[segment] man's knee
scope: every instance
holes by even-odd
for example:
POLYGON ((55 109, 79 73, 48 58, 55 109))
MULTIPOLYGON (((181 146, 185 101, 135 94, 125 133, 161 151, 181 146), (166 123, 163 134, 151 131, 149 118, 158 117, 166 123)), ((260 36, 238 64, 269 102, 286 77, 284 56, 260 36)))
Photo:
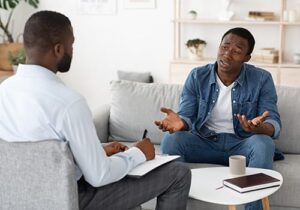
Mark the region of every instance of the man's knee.
POLYGON ((275 152, 275 146, 274 142, 272 138, 266 135, 254 135, 248 139, 248 145, 251 149, 250 153, 250 157, 251 161, 249 162, 249 166, 252 167, 266 168, 271 169, 273 164, 274 150, 275 152))
POLYGON ((267 153, 273 154, 275 150, 275 146, 274 141, 270 136, 257 134, 250 137, 249 140, 252 146, 254 151, 258 152, 262 152, 264 153, 269 152, 267 153))
POLYGON ((183 185, 187 185, 188 187, 190 186, 191 178, 191 171, 187 164, 183 162, 175 161, 172 162, 168 164, 168 171, 176 171, 175 175, 177 180, 181 182, 182 182, 183 185))

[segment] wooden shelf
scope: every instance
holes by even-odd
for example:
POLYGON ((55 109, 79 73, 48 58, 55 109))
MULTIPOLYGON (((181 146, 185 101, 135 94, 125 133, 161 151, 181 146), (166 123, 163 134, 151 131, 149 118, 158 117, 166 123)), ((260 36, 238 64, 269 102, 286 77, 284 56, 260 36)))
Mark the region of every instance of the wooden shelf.
POLYGON ((281 24, 286 25, 290 25, 293 26, 291 25, 298 26, 300 25, 300 22, 281 22, 281 24))
POLYGON ((178 23, 182 23, 201 24, 213 24, 220 25, 218 24, 235 25, 282 25, 293 25, 298 26, 300 25, 300 21, 295 22, 277 21, 265 21, 247 20, 237 20, 223 21, 215 19, 174 19, 173 22, 178 23))
MULTIPOLYGON (((197 64, 201 65, 211 63, 213 63, 217 60, 213 58, 205 58, 202 60, 191 60, 182 58, 180 59, 175 59, 170 62, 173 64, 193 64, 197 65, 197 64)), ((286 63, 278 64, 264 63, 254 62, 250 62, 248 63, 256 66, 265 67, 283 68, 300 68, 300 64, 286 63)))
POLYGON ((212 54, 202 60, 190 60, 184 57, 183 48, 182 37, 183 31, 186 29, 182 26, 189 24, 196 24, 215 27, 214 28, 224 25, 243 26, 256 26, 260 30, 267 30, 271 28, 279 31, 269 38, 273 40, 277 37, 274 43, 278 44, 278 63, 274 64, 270 63, 261 63, 249 60, 251 61, 249 63, 267 70, 272 74, 275 84, 279 85, 300 86, 299 80, 300 78, 300 64, 296 64, 287 59, 292 59, 291 53, 285 55, 287 44, 289 39, 287 31, 291 28, 300 26, 300 20, 293 22, 283 21, 283 15, 284 11, 291 8, 287 7, 289 0, 281 0, 275 3, 279 5, 279 14, 276 10, 277 16, 275 21, 251 20, 247 19, 224 21, 218 20, 217 17, 214 19, 207 19, 201 18, 193 19, 189 19, 182 16, 182 5, 188 1, 186 0, 174 0, 174 15, 172 21, 174 25, 174 50, 173 59, 170 63, 170 83, 183 83, 186 77, 192 68, 210 63, 214 63, 216 59, 215 55, 212 54), (260 26, 263 26, 263 29, 260 26))
MULTIPOLYGON (((182 23, 201 24, 217 24, 238 25, 250 25, 248 24, 255 25, 278 25, 282 22, 278 21, 268 21, 242 20, 238 20, 222 21, 215 19, 194 19, 196 20, 190 19, 174 19, 173 22, 178 23, 182 23)), ((285 23, 288 24, 297 24, 296 22, 294 23, 285 23)), ((299 24, 300 26, 300 23, 298 23, 299 24)))

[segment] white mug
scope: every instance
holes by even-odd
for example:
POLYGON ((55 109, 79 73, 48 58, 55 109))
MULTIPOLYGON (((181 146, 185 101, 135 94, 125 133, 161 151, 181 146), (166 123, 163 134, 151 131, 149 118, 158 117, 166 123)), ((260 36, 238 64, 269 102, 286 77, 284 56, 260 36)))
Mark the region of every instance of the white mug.
POLYGON ((244 175, 246 172, 246 157, 241 155, 234 155, 229 157, 229 170, 232 175, 244 175))

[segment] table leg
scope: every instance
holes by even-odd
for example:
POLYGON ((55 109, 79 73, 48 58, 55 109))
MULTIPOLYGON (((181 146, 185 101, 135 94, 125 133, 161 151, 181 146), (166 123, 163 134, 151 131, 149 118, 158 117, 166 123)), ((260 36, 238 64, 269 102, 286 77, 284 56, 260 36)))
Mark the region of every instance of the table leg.
POLYGON ((230 210, 236 210, 236 206, 234 205, 229 205, 228 208, 230 210))
POLYGON ((266 197, 262 199, 263 210, 270 210, 269 201, 268 197, 266 197))

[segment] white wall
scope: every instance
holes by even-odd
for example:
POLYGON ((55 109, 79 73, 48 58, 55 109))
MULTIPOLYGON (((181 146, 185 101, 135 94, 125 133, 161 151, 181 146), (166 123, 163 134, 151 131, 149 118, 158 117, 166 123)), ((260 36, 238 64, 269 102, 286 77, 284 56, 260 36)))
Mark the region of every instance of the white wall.
MULTIPOLYGON (((73 60, 69 73, 59 75, 67 84, 75 89, 85 96, 92 110, 94 110, 100 105, 109 102, 109 81, 117 79, 117 69, 141 72, 149 71, 153 74, 155 81, 162 82, 167 82, 168 78, 169 62, 172 56, 172 51, 173 35, 171 19, 173 15, 173 0, 157 0, 156 9, 125 9, 123 5, 123 0, 117 0, 117 10, 116 15, 82 15, 78 10, 78 2, 75 0, 40 0, 39 10, 54 10, 63 13, 69 17, 73 26, 75 37, 73 60)), ((37 11, 26 5, 26 10, 22 12, 18 11, 18 16, 22 15, 25 22, 29 15, 37 11)), ((19 23, 21 28, 24 23, 19 23)))

